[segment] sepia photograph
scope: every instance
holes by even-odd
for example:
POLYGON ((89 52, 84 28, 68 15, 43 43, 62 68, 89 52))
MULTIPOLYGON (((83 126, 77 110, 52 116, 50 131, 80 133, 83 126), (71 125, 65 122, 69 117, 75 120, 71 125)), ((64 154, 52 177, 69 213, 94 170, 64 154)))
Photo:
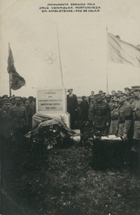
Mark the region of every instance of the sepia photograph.
POLYGON ((0 204, 0 215, 140 215, 140 4, 139 0, 85 0, 0 0, 0 169, 1 181, 0 204))

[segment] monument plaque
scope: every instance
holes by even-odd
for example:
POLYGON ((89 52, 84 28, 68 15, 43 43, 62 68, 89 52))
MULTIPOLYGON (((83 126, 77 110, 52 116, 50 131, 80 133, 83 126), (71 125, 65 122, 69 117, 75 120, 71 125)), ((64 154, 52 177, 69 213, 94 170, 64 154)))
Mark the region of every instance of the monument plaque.
POLYGON ((39 111, 56 112, 66 112, 66 107, 65 90, 63 89, 49 89, 47 90, 38 90, 38 113, 39 111))
POLYGON ((67 108, 67 102, 66 89, 62 87, 60 88, 52 88, 41 89, 37 90, 36 108, 37 112, 51 117, 57 117, 62 119, 62 117, 65 123, 66 123, 68 127, 70 126, 69 123, 70 119, 69 118, 69 113, 66 112, 67 108))

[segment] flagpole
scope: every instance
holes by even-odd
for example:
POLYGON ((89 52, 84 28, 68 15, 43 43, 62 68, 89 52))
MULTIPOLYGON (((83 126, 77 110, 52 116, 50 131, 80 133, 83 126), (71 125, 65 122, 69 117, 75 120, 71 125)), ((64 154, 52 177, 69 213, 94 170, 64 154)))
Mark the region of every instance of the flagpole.
POLYGON ((9 72, 9 95, 11 98, 11 74, 9 72))
POLYGON ((63 77, 62 69, 61 58, 60 51, 59 38, 58 30, 57 23, 56 24, 57 33, 58 45, 59 54, 60 68, 61 76, 62 86, 64 86, 63 77))
POLYGON ((106 91, 108 95, 108 73, 106 73, 106 91))
POLYGON ((106 92, 108 95, 108 74, 107 70, 108 66, 108 27, 106 27, 106 31, 107 41, 107 57, 106 70, 106 92))
MULTIPOLYGON (((11 74, 9 72, 9 95, 11 98, 11 74)), ((8 43, 8 51, 10 51, 10 43, 8 43)))

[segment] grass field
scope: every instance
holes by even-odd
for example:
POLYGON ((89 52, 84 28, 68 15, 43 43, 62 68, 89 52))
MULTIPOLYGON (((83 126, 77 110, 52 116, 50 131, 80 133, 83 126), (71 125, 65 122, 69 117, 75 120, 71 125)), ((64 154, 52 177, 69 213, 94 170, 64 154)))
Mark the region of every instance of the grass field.
POLYGON ((114 162, 117 164, 119 161, 119 151, 117 152, 113 145, 105 151, 105 149, 101 149, 103 154, 104 153, 112 156, 100 157, 100 161, 103 165, 103 168, 99 167, 95 170, 92 164, 92 150, 82 147, 73 141, 71 144, 55 148, 48 150, 40 145, 34 145, 32 148, 28 147, 28 143, 24 145, 24 149, 20 147, 16 148, 8 158, 7 167, 8 172, 5 172, 2 189, 2 207, 3 215, 20 215, 24 214, 29 215, 98 215, 140 215, 140 179, 136 167, 131 169, 127 165, 113 165, 114 156, 118 156, 114 162), (111 154, 114 149, 116 154, 111 154), (108 163, 112 163, 109 166, 108 163))

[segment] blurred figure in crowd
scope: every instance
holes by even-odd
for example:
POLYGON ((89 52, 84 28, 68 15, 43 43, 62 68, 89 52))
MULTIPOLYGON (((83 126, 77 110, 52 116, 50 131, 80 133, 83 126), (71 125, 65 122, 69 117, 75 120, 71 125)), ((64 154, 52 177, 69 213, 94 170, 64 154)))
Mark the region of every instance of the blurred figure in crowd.
POLYGON ((91 102, 89 101, 94 100, 95 95, 94 97, 94 91, 91 91, 91 94, 88 99, 89 105, 90 103, 91 102))
POLYGON ((77 97, 74 93, 73 95, 73 89, 69 89, 68 92, 69 94, 67 96, 67 111, 70 115, 70 127, 73 129, 75 129, 75 123, 77 108, 78 108, 77 97))
POLYGON ((10 99, 10 101, 11 107, 15 105, 15 96, 11 96, 10 99))
POLYGON ((85 96, 82 96, 82 100, 80 104, 80 112, 82 113, 80 113, 82 121, 88 121, 88 116, 89 106, 85 96))
POLYGON ((128 95, 129 95, 130 91, 131 90, 127 87, 124 88, 124 93, 128 95))
POLYGON ((27 104, 27 108, 28 120, 28 130, 31 131, 32 129, 32 116, 36 113, 35 102, 34 104, 33 98, 34 97, 30 96, 27 104))
POLYGON ((108 130, 110 119, 110 110, 109 106, 105 101, 104 103, 103 98, 101 94, 97 94, 95 95, 96 103, 94 103, 93 108, 93 123, 95 130, 99 135, 104 134, 104 135, 106 134, 107 135, 108 134, 108 130))
POLYGON ((113 135, 117 135, 118 130, 119 118, 119 107, 117 99, 113 99, 112 102, 111 117, 111 123, 110 127, 109 134, 113 135))
POLYGON ((120 157, 122 158, 124 163, 128 163, 130 160, 130 153, 132 145, 133 131, 133 111, 131 105, 126 101, 126 97, 124 93, 123 94, 122 92, 117 94, 117 98, 119 103, 119 121, 118 132, 117 136, 121 138, 123 141, 121 151, 124 154, 120 157))
POLYGON ((94 91, 91 91, 91 95, 89 97, 89 111, 88 118, 90 123, 92 124, 93 118, 93 105, 95 101, 95 98, 94 91))
POLYGON ((7 140, 11 137, 12 131, 12 123, 10 118, 7 112, 7 104, 9 104, 9 102, 7 98, 3 98, 2 100, 1 98, 0 105, 0 136, 7 140))
POLYGON ((12 107, 10 108, 9 113, 9 114, 12 119, 14 132, 17 138, 18 134, 20 137, 20 135, 24 135, 26 131, 26 127, 28 124, 28 118, 26 108, 21 105, 21 97, 16 97, 15 100, 16 104, 12 107))

